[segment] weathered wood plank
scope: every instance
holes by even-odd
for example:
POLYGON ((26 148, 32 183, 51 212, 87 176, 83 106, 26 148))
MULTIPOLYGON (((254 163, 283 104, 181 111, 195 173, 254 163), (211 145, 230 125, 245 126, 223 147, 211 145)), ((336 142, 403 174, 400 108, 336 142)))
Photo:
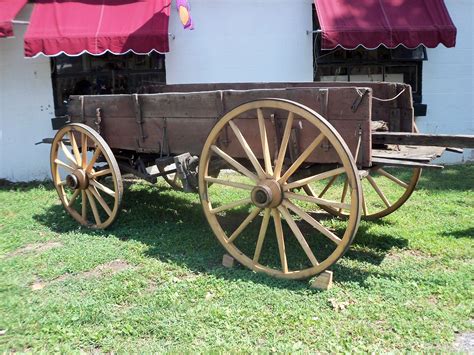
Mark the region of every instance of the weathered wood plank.
POLYGON ((373 157, 372 162, 374 165, 389 166, 414 167, 429 168, 443 169, 444 167, 440 165, 431 164, 414 161, 403 160, 393 159, 383 158, 379 158, 373 157))
POLYGON ((465 135, 423 134, 415 133, 393 132, 372 132, 372 140, 373 144, 397 144, 408 145, 431 146, 463 148, 474 148, 474 135, 465 135))
POLYGON ((424 162, 429 162, 441 156, 447 148, 442 147, 422 146, 390 146, 389 149, 372 149, 372 156, 378 158, 384 158, 402 160, 410 160, 424 162))

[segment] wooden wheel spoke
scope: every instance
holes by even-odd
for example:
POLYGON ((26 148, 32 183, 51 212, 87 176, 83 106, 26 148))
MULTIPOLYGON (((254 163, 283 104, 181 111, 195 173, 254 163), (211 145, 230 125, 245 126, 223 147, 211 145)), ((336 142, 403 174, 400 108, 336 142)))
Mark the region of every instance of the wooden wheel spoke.
POLYGON ((110 196, 114 198, 115 198, 115 191, 114 191, 107 187, 95 180, 91 179, 90 181, 89 179, 89 184, 101 190, 110 196))
POLYGON ((61 149, 65 155, 68 160, 72 163, 75 168, 79 167, 76 159, 70 152, 62 141, 60 143, 61 149))
POLYGON ((339 176, 340 175, 345 172, 345 168, 340 168, 312 176, 303 179, 284 185, 283 189, 286 191, 306 185, 313 182, 325 179, 329 177, 339 176))
POLYGON ((364 216, 367 216, 369 214, 368 211, 367 205, 363 191, 361 195, 362 199, 362 204, 363 212, 364 216))
POLYGON ((81 157, 77 143, 73 132, 71 130, 68 134, 71 144, 73 151, 73 152, 77 166, 81 166, 81 157))
POLYGON ((232 209, 239 206, 244 205, 251 203, 251 198, 245 198, 231 203, 220 206, 214 209, 209 210, 212 214, 216 214, 227 210, 232 209))
POLYGON ((70 199, 68 203, 68 207, 71 207, 74 203, 78 196, 81 190, 77 189, 76 189, 70 199))
POLYGON ((231 165, 239 172, 254 181, 258 183, 259 179, 256 175, 251 172, 246 168, 216 146, 212 144, 211 149, 211 150, 225 160, 231 165))
POLYGON ((293 199, 306 202, 314 203, 320 205, 327 206, 335 208, 345 209, 349 210, 351 206, 350 204, 343 203, 330 200, 322 199, 317 197, 311 196, 302 195, 290 192, 284 192, 284 197, 288 199, 293 199))
MULTIPOLYGON (((348 179, 346 175, 345 179, 342 193, 341 200, 342 205, 345 201, 348 189, 348 179)), ((339 212, 341 212, 343 208, 341 206, 339 209, 339 212)))
POLYGON ((313 266, 320 265, 313 253, 305 238, 290 214, 286 207, 279 206, 278 209, 281 213, 284 218, 303 249, 306 254, 311 262, 313 266))
POLYGON ((402 187, 406 189, 410 186, 406 183, 397 178, 381 168, 380 168, 376 170, 379 174, 389 179, 397 184, 402 187))
POLYGON ((82 160, 82 165, 81 163, 82 168, 85 168, 87 165, 87 152, 88 150, 87 135, 83 133, 81 135, 81 142, 82 160))
POLYGON ((56 158, 54 161, 54 163, 62 167, 63 167, 71 172, 74 172, 76 170, 73 166, 72 168, 71 166, 56 158))
POLYGON ((111 174, 112 174, 112 171, 109 167, 108 169, 100 170, 96 172, 90 174, 94 178, 96 178, 104 176, 111 174))
POLYGON ((265 121, 262 110, 261 109, 257 109, 257 113, 259 126, 260 136, 261 137, 262 149, 264 159, 265 169, 266 173, 270 175, 271 176, 273 175, 273 171, 271 159, 269 146, 267 134, 265 125, 265 121))
POLYGON ((233 233, 228 239, 228 243, 233 243, 235 240, 255 218, 261 211, 261 208, 255 208, 249 215, 233 233))
POLYGON ((102 223, 100 219, 100 216, 95 202, 94 198, 89 190, 85 190, 86 193, 91 207, 96 224, 98 226, 102 223))
POLYGON ((266 177, 266 173, 265 173, 252 150, 241 132, 235 123, 229 120, 229 124, 234 132, 244 151, 247 156, 255 169, 257 173, 258 177, 262 179, 266 177))
POLYGON ((341 243, 341 239, 339 237, 329 230, 303 210, 289 201, 284 199, 283 204, 286 208, 291 210, 318 231, 338 245, 341 243))
POLYGON ((303 188, 306 193, 307 193, 311 196, 316 196, 316 195, 310 185, 305 185, 307 186, 303 186, 305 187, 303 188))
POLYGON ((277 160, 275 164, 274 178, 279 179, 281 174, 289 140, 292 128, 294 117, 294 113, 290 112, 288 116, 282 140, 279 151, 277 160))
POLYGON ((337 179, 339 175, 334 175, 336 176, 333 176, 325 187, 318 196, 320 198, 322 198, 334 183, 337 179))
POLYGON ((296 171, 313 152, 325 137, 324 134, 320 133, 313 141, 304 151, 290 167, 280 179, 279 178, 279 183, 283 183, 287 181, 290 176, 296 171))
POLYGON ((83 190, 81 191, 82 195, 82 209, 81 214, 84 221, 88 220, 87 219, 87 195, 85 190, 83 190))
POLYGON ((251 191, 254 187, 254 186, 242 183, 234 182, 232 181, 224 180, 208 176, 207 175, 204 179, 208 182, 217 184, 236 188, 251 191))
POLYGON ((265 209, 265 210, 260 229, 253 259, 254 263, 258 263, 260 257, 263 244, 263 243, 265 239, 271 214, 271 210, 269 208, 265 209))
POLYGON ((93 168, 94 165, 101 154, 102 153, 100 148, 98 147, 96 147, 96 149, 94 153, 85 170, 87 171, 85 172, 90 172, 93 168))
POLYGON ((367 179, 378 195, 384 203, 388 208, 392 206, 384 194, 380 189, 373 178, 369 175, 367 175, 367 179))
POLYGON ((281 221, 281 217, 279 211, 276 209, 272 209, 272 214, 274 221, 275 228, 278 245, 279 251, 282 270, 283 273, 288 273, 288 268, 286 252, 285 248, 285 244, 282 225, 281 221))
POLYGON ((98 191, 95 187, 90 187, 89 185, 89 190, 102 207, 109 217, 112 215, 112 211, 109 207, 106 202, 102 197, 98 191))

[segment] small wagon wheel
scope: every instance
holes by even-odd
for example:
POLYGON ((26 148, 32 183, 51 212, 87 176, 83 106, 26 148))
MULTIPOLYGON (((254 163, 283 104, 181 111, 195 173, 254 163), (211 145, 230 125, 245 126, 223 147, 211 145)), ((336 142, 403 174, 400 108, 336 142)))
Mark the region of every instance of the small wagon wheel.
MULTIPOLYGON (((420 178, 422 172, 421 168, 386 167, 377 165, 360 172, 362 191, 362 219, 369 220, 375 220, 386 216, 398 210, 410 197, 414 191, 420 178)), ((326 185, 322 191, 316 196, 310 187, 304 188, 308 195, 321 198, 324 196, 340 199, 344 201, 346 193, 345 188, 346 183, 343 178, 335 176, 326 181, 326 185)), ((331 208, 330 206, 320 206, 325 210, 333 215, 341 217, 347 217, 347 213, 343 210, 331 208)), ((414 132, 418 132, 416 125, 414 125, 414 132)))
MULTIPOLYGON (((174 190, 181 191, 183 190, 183 185, 181 180, 176 172, 174 172, 169 174, 165 175, 162 176, 166 183, 174 189, 174 190)), ((176 166, 173 162, 172 164, 166 165, 162 165, 158 166, 158 168, 159 172, 163 172, 175 170, 176 166)), ((220 170, 218 169, 214 169, 209 175, 215 178, 217 178, 219 174, 220 170)))
MULTIPOLYGON (((183 185, 176 172, 175 172, 162 176, 165 181, 174 189, 180 191, 184 190, 183 189, 183 185)), ((176 166, 173 162, 172 164, 164 165, 159 165, 158 168, 159 172, 162 173, 167 171, 171 171, 176 169, 176 166)))
POLYGON ((99 229, 104 229, 111 225, 117 217, 121 203, 123 191, 122 179, 118 165, 111 150, 103 138, 91 128, 82 124, 73 123, 66 126, 57 132, 52 144, 50 157, 53 182, 62 203, 68 213, 82 225, 99 229))
POLYGON ((343 139, 325 119, 311 109, 291 101, 279 99, 263 99, 241 105, 224 115, 217 123, 209 135, 202 151, 199 169, 199 191, 204 213, 218 240, 237 261, 253 270, 281 278, 298 279, 310 277, 323 271, 336 262, 349 247, 357 231, 360 218, 361 189, 354 160, 343 139), (348 181, 348 200, 344 203, 307 196, 300 188, 336 174, 344 175, 348 181), (315 165, 309 161, 314 152, 325 154, 320 147, 325 139, 335 148, 338 167, 328 167, 326 171, 302 176, 299 172, 315 165), (306 144, 301 143, 301 154, 288 162, 289 146, 296 142, 291 137, 296 125, 315 133, 306 144), (318 203, 350 211, 348 220, 327 219, 328 214, 315 213, 318 203), (229 174, 227 168, 218 179, 209 176, 210 167, 219 159, 235 172, 229 174), (277 111, 283 127, 281 142, 277 145, 273 132, 275 126, 270 118, 277 111))

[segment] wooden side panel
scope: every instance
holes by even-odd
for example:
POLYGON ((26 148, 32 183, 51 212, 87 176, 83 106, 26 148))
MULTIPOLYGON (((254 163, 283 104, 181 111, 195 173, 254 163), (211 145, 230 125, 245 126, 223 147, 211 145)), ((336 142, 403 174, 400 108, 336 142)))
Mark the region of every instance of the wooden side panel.
MULTIPOLYGON (((362 139, 359 162, 363 166, 370 166, 371 142, 370 124, 372 109, 371 91, 360 100, 360 93, 353 87, 324 88, 316 87, 291 87, 289 88, 266 88, 260 89, 183 92, 138 95, 140 110, 136 111, 135 96, 128 95, 84 96, 84 111, 79 97, 72 97, 69 112, 73 122, 81 122, 84 118, 87 124, 93 128, 99 128, 95 125, 97 108, 101 108, 101 118, 100 133, 112 148, 157 153, 162 152, 176 154, 187 152, 199 154, 210 130, 223 113, 248 101, 266 98, 279 98, 291 100, 307 106, 322 115, 336 128, 351 150, 355 154, 360 133, 362 139), (140 121, 145 137, 140 139, 140 121), (358 103, 355 110, 353 104, 358 103)), ((239 125, 247 139, 255 147, 257 156, 261 158, 260 138, 255 128, 256 112, 249 112, 240 116, 239 125)), ((302 127, 297 133, 299 145, 296 150, 302 151, 319 133, 314 127, 306 125, 302 120, 302 127)), ((324 141, 321 146, 311 159, 317 162, 334 162, 334 149, 324 141)), ((265 110, 265 117, 273 117, 276 125, 284 125, 288 113, 275 110, 265 110)), ((268 123, 269 139, 274 150, 281 137, 277 137, 275 127, 268 123)), ((240 157, 236 139, 231 133, 228 140, 229 150, 236 157, 240 157)))
POLYGON ((299 83, 239 83, 195 84, 165 85, 150 86, 147 91, 160 93, 169 92, 190 92, 216 90, 243 90, 266 89, 291 88, 328 88, 337 87, 341 88, 350 87, 371 88, 374 97, 384 100, 390 99, 396 97, 399 93, 403 92, 397 99, 390 101, 383 101, 373 99, 372 120, 377 121, 384 121, 389 123, 390 131, 396 132, 400 131, 405 132, 413 132, 414 120, 414 112, 411 88, 409 84, 380 82, 303 82, 299 83))

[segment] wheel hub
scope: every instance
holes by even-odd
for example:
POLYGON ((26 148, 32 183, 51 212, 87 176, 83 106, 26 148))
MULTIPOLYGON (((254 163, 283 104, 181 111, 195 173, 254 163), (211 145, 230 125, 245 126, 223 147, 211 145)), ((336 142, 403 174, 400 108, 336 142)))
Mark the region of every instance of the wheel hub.
POLYGON ((282 201, 283 197, 283 193, 280 185, 277 181, 273 180, 266 180, 258 184, 252 191, 251 194, 251 200, 257 207, 262 208, 274 208, 280 205, 282 201))
POLYGON ((73 173, 66 176, 66 185, 72 189, 79 189, 84 190, 88 188, 89 184, 89 180, 86 173, 83 169, 79 169, 73 172, 73 173))

